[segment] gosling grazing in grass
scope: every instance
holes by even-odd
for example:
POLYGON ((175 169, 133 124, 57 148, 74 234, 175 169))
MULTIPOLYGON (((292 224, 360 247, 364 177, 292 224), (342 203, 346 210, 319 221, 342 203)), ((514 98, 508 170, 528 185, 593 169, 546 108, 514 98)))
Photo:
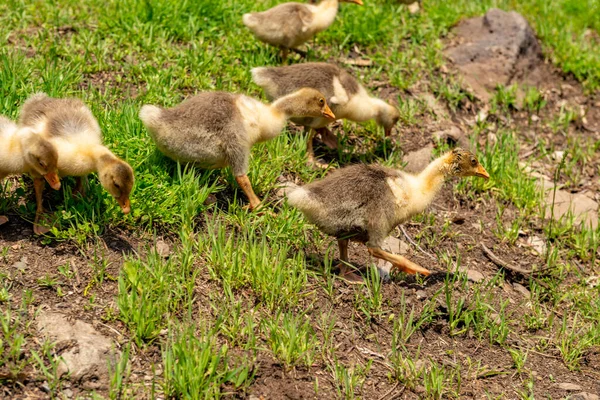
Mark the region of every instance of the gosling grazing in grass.
MULTIPOLYGON (((34 178, 34 182, 46 180, 57 191, 60 187, 60 181, 57 172, 58 154, 54 146, 40 135, 29 129, 19 129, 15 123, 6 117, 0 115, 0 183, 7 175, 28 173, 34 178)), ((34 231, 38 232, 38 223, 42 210, 41 206, 42 198, 41 193, 37 189, 37 185, 33 185, 36 189, 36 199, 37 207, 34 225, 34 231)), ((6 216, 0 216, 0 226, 9 220, 6 216)))
MULTIPOLYGON (((400 115, 397 108, 378 98, 371 96, 367 91, 356 79, 343 69, 334 64, 313 62, 280 67, 260 67, 252 69, 252 74, 254 82, 263 88, 267 96, 273 100, 296 90, 301 87, 310 87, 318 90, 325 95, 327 101, 337 118, 342 118, 357 122, 362 122, 374 119, 376 123, 384 128, 386 137, 390 135, 393 127, 398 121, 400 115)), ((335 136, 325 127, 333 121, 325 118, 302 118, 291 120, 311 131, 308 136, 307 153, 310 163, 315 164, 313 145, 313 138, 317 133, 321 135, 327 145, 334 148, 337 143, 335 136)))
POLYGON ((365 243, 371 255, 390 262, 395 269, 410 273, 431 274, 428 270, 399 255, 388 253, 381 248, 385 239, 394 228, 426 208, 441 189, 446 179, 453 176, 463 177, 474 176, 489 178, 488 173, 471 152, 457 148, 432 161, 418 176, 401 171, 376 165, 354 165, 336 171, 327 177, 291 191, 288 197, 288 202, 303 212, 307 219, 325 233, 337 238, 340 252, 340 276, 351 282, 362 282, 362 278, 348 268, 348 240, 365 243))
MULTIPOLYGON (((102 143, 102 135, 99 125, 88 107, 80 99, 60 99, 52 98, 43 93, 33 95, 27 100, 22 108, 19 121, 20 125, 30 127, 52 143, 58 151, 58 170, 60 176, 71 176, 76 177, 77 183, 75 191, 83 195, 84 187, 83 182, 90 173, 97 172, 101 184, 116 200, 125 214, 130 212, 130 196, 134 183, 134 174, 132 168, 127 163, 116 156, 106 147, 102 143)), ((38 182, 40 193, 43 189, 43 181, 38 182)))
POLYGON ((289 49, 294 49, 307 41, 320 32, 325 30, 333 23, 338 12, 339 2, 355 3, 361 5, 363 4, 361 0, 323 0, 317 5, 289 2, 281 4, 262 12, 248 13, 243 15, 243 23, 259 40, 282 49, 282 59, 287 59, 289 49))
POLYGON ((322 94, 313 89, 306 88, 287 95, 268 105, 244 95, 221 92, 205 92, 192 97, 172 109, 165 109, 150 105, 143 106, 140 112, 140 117, 160 151, 173 160, 185 163, 193 163, 204 168, 222 168, 230 166, 237 182, 249 200, 251 210, 260 206, 260 200, 255 194, 247 176, 251 147, 256 143, 271 139, 280 134, 290 117, 323 117, 331 119, 335 118, 322 94))

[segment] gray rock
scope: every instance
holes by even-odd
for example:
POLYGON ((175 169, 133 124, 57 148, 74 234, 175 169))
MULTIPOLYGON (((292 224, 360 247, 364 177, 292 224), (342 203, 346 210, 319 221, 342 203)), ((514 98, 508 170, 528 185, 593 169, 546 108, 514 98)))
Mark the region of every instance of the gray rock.
POLYGON ((474 270, 471 269, 467 270, 467 276, 470 281, 477 283, 482 281, 486 278, 485 277, 481 272, 474 270))
POLYGON ((477 97, 484 101, 488 101, 491 97, 490 92, 494 91, 497 85, 508 85, 516 81, 525 81, 529 83, 536 83, 539 79, 536 67, 543 63, 541 48, 533 31, 523 16, 515 12, 507 12, 497 9, 490 9, 484 16, 463 20, 454 30, 458 44, 447 48, 444 53, 456 66, 461 73, 466 83, 470 85, 477 97))
POLYGON ((433 153, 434 146, 430 144, 425 147, 417 151, 411 152, 406 155, 403 159, 406 163, 405 171, 412 173, 416 173, 420 172, 430 163, 433 153))
POLYGON ((600 397, 597 395, 585 392, 581 392, 570 396, 568 399, 571 400, 600 400, 600 397))
POLYGON ((530 291, 522 285, 518 283, 513 283, 513 289, 524 296, 525 298, 529 299, 531 295, 530 291))
POLYGON ((87 389, 104 389, 108 387, 109 377, 108 364, 115 361, 119 355, 110 339, 96 331, 92 325, 79 320, 70 321, 65 315, 53 312, 41 312, 37 319, 37 326, 42 336, 56 344, 58 349, 64 348, 57 355, 60 359, 58 367, 58 376, 68 373, 71 380, 80 384, 87 389))
POLYGON ((416 292, 416 296, 418 300, 423 300, 427 298, 427 293, 423 290, 417 290, 416 292))
POLYGON ((405 242, 393 236, 388 236, 385 240, 382 246, 383 250, 396 254, 403 255, 407 254, 410 249, 409 245, 405 242))
POLYGON ((560 389, 567 391, 578 391, 582 390, 582 387, 579 385, 571 383, 560 383, 556 386, 560 389))
POLYGON ((596 229, 598 226, 598 212, 599 204, 585 193, 571 193, 564 190, 558 189, 554 192, 554 183, 547 179, 540 177, 536 182, 537 188, 544 191, 544 198, 546 218, 552 217, 557 220, 573 215, 575 218, 575 223, 596 229))
POLYGON ((433 135, 437 140, 443 141, 450 142, 464 148, 470 148, 470 145, 468 141, 466 136, 461 129, 456 126, 451 126, 449 128, 435 132, 433 135))
POLYGON ((160 239, 156 241, 155 249, 157 253, 157 254, 164 258, 168 258, 171 253, 171 250, 169 244, 168 244, 164 241, 160 239))
MULTIPOLYGON (((407 254, 410 249, 409 245, 405 242, 392 236, 388 236, 385 240, 382 246, 383 250, 396 254, 403 255, 407 254)), ((389 279, 391 274, 392 264, 389 262, 379 259, 377 259, 376 266, 382 279, 387 280, 389 279)))

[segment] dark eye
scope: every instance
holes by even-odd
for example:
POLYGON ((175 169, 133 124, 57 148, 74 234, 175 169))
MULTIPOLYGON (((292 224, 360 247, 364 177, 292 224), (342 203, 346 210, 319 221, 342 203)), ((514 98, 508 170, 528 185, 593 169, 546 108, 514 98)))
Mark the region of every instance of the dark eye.
POLYGON ((41 166, 39 167, 46 168, 46 166, 44 162, 40 161, 38 161, 38 164, 41 166))
POLYGON ((114 182, 114 187, 120 190, 120 185, 118 183, 114 182))
POLYGON ((319 104, 322 105, 324 105, 325 102, 323 98, 320 98, 319 100, 319 104))
POLYGON ((472 158, 471 161, 472 166, 476 166, 477 164, 477 160, 474 158, 472 158))

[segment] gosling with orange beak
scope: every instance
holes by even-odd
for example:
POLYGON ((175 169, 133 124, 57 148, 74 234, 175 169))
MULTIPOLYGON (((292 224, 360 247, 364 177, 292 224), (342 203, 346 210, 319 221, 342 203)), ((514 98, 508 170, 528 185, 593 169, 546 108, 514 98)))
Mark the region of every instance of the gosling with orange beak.
MULTIPOLYGON (((55 146, 58 152, 58 170, 60 176, 76 176, 77 184, 75 191, 83 195, 84 189, 83 182, 91 172, 97 172, 101 184, 116 200, 125 214, 130 213, 130 204, 129 197, 134 184, 134 174, 132 168, 127 163, 116 156, 102 143, 102 135, 99 125, 88 107, 80 99, 60 99, 52 98, 43 93, 39 93, 29 98, 22 107, 19 122, 21 126, 29 127, 40 134, 55 146)), ((44 228, 38 233, 46 233, 48 229, 44 228)), ((39 191, 44 190, 42 184, 39 191)))
POLYGON ((322 117, 334 120, 335 116, 327 104, 324 96, 315 89, 303 88, 281 98, 270 104, 266 104, 244 95, 221 92, 205 92, 189 98, 174 108, 166 109, 151 105, 142 106, 140 117, 160 151, 170 158, 176 161, 195 164, 203 168, 231 168, 237 182, 249 200, 251 209, 256 209, 261 202, 254 192, 247 175, 249 167, 251 148, 254 144, 272 139, 279 135, 290 118, 315 117, 322 117))
MULTIPOLYGON (((37 206, 34 224, 34 232, 38 229, 39 216, 43 213, 41 192, 37 190, 40 185, 46 179, 52 188, 57 190, 61 187, 58 175, 58 153, 52 143, 30 129, 19 129, 15 123, 6 117, 0 116, 0 181, 9 175, 27 173, 34 177, 34 187, 36 191, 36 200, 37 206)), ((0 220, 0 225, 7 223, 8 217, 1 215, 0 220)))
MULTIPOLYGON (((378 98, 371 96, 358 80, 343 69, 334 64, 314 62, 278 67, 260 67, 252 69, 252 74, 254 82, 263 88, 268 98, 275 99, 288 94, 302 87, 310 87, 318 90, 325 95, 328 103, 331 107, 337 118, 360 122, 375 120, 377 124, 383 127, 386 137, 390 135, 393 128, 399 120, 400 114, 397 108, 378 98)), ((323 142, 332 148, 337 148, 337 137, 326 128, 333 121, 325 118, 304 118, 291 120, 309 130, 307 148, 308 161, 312 164, 323 167, 327 165, 317 163, 314 156, 313 145, 313 139, 317 134, 321 135, 323 142)))
POLYGON ((383 242, 394 228, 427 208, 441 189, 446 179, 455 176, 462 177, 475 176, 488 179, 489 175, 471 152, 457 148, 433 161, 417 176, 398 170, 376 165, 355 165, 337 170, 323 179, 295 189, 288 194, 288 202, 302 211, 307 219, 325 233, 337 238, 340 252, 340 276, 351 283, 359 283, 363 281, 361 276, 352 271, 348 258, 348 240, 365 243, 371 255, 390 262, 394 269, 413 274, 429 275, 430 271, 412 262, 404 257, 387 252, 382 249, 383 242))
POLYGON ((318 33, 327 29, 334 21, 337 15, 340 1, 362 5, 362 0, 322 0, 318 5, 290 2, 281 4, 262 12, 248 13, 243 15, 243 24, 261 41, 282 49, 282 59, 286 59, 290 49, 295 49, 312 38, 318 33))

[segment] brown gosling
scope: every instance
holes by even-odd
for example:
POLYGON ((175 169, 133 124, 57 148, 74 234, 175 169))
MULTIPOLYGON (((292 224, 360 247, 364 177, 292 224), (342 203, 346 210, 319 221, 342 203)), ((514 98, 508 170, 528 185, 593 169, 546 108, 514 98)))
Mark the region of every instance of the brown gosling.
MULTIPOLYGON (((54 146, 40 135, 29 129, 19 129, 15 123, 4 116, 0 116, 0 183, 7 175, 28 173, 33 177, 34 181, 46 179, 53 189, 60 190, 60 181, 58 175, 58 153, 54 146)), ((40 215, 43 210, 41 206, 41 196, 36 191, 36 198, 37 208, 34 223, 34 231, 36 231, 40 215)), ((0 215, 0 226, 9 220, 6 216, 0 215)))
POLYGON ((348 240, 365 243, 371 255, 392 263, 393 268, 407 273, 429 275, 430 271, 399 255, 392 254, 383 250, 382 246, 385 239, 396 226, 408 220, 416 214, 426 209, 443 186, 446 179, 453 176, 463 177, 476 176, 488 179, 489 175, 473 154, 466 150, 456 148, 433 161, 417 176, 398 170, 376 165, 365 165, 359 164, 340 169, 323 179, 295 189, 288 196, 288 202, 299 209, 307 219, 325 233, 337 238, 340 252, 340 275, 349 282, 356 283, 362 282, 362 277, 354 273, 348 265, 348 240))
MULTIPOLYGON (((32 95, 22 107, 19 121, 19 125, 30 127, 52 143, 58 151, 58 170, 60 176, 74 176, 77 182, 74 193, 84 194, 84 181, 90 173, 97 172, 101 185, 114 197, 125 214, 130 213, 130 196, 134 183, 134 175, 133 170, 127 163, 116 156, 102 143, 102 134, 97 121, 87 106, 79 99, 62 99, 52 98, 43 93, 32 95)), ((34 186, 41 199, 44 184, 42 180, 36 180, 34 186)), ((49 232, 47 228, 40 227, 38 233, 44 233, 49 232)))
MULTIPOLYGON (((252 74, 254 82, 263 88, 268 98, 275 99, 290 93, 301 87, 310 87, 318 90, 325 95, 327 101, 337 118, 360 122, 375 120, 377 124, 383 127, 386 137, 390 135, 400 116, 397 108, 378 98, 371 96, 358 80, 343 69, 334 64, 313 62, 279 67, 260 67, 252 69, 252 74)), ((326 127, 333 121, 323 118, 302 118, 291 120, 311 131, 308 136, 307 151, 309 163, 316 164, 313 148, 313 139, 316 134, 320 134, 326 144, 333 148, 337 148, 337 139, 326 127)))
POLYGON ((340 1, 362 5, 362 0, 322 0, 318 5, 314 5, 294 2, 283 3, 262 12, 248 13, 243 15, 243 24, 261 41, 280 48, 282 52, 282 59, 286 59, 290 49, 295 49, 312 38, 318 33, 327 29, 334 21, 337 15, 340 1))
POLYGON ((140 117, 160 151, 173 160, 185 163, 192 163, 204 168, 212 169, 230 167, 237 182, 249 200, 251 210, 259 207, 261 201, 255 194, 247 176, 251 149, 254 144, 272 139, 279 135, 291 117, 323 117, 331 119, 335 118, 322 94, 313 89, 305 88, 283 97, 271 104, 266 104, 244 95, 222 92, 204 92, 190 98, 173 108, 165 109, 150 105, 143 106, 140 112, 140 117))

